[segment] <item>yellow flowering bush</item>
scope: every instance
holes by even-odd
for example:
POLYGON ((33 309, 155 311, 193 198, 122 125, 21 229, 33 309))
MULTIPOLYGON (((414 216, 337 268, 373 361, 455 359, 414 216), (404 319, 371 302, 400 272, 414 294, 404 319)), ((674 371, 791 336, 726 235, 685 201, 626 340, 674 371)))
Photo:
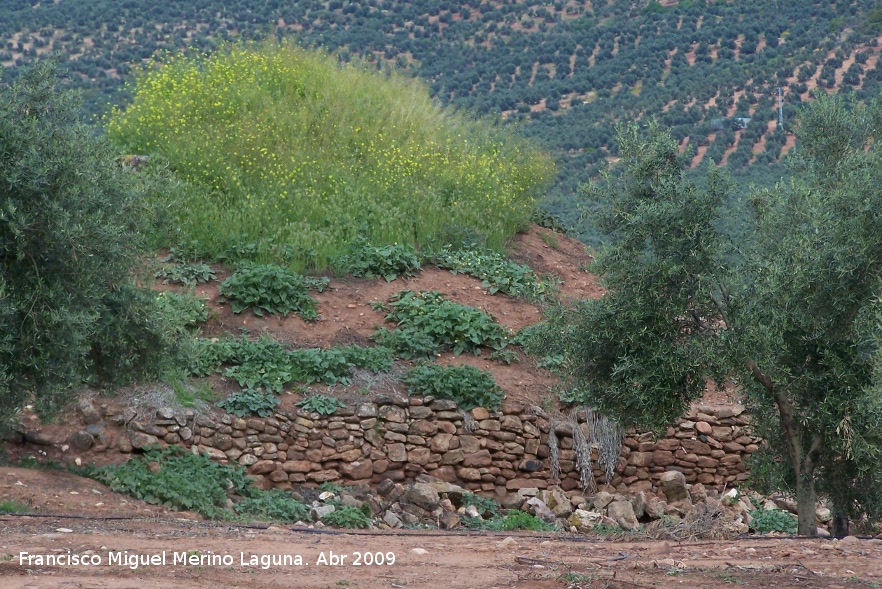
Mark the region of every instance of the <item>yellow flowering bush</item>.
POLYGON ((156 194, 178 239, 197 244, 204 256, 219 256, 247 240, 257 243, 248 253, 259 261, 282 261, 297 269, 326 267, 359 234, 375 245, 405 243, 418 247, 448 226, 467 227, 485 236, 489 246, 497 248, 528 223, 535 203, 555 172, 549 157, 500 129, 438 106, 421 82, 390 72, 383 73, 358 65, 343 65, 326 53, 302 49, 291 43, 229 46, 209 55, 168 55, 154 67, 140 71, 131 90, 134 98, 126 108, 114 110, 106 119, 107 134, 124 153, 157 155, 152 161, 165 161, 186 189, 156 194))

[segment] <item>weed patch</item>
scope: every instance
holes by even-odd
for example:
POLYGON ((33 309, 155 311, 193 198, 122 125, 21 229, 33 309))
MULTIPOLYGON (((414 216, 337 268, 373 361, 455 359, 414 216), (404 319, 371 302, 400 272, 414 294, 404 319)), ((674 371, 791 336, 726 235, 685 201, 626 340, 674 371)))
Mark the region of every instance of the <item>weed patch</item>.
POLYGON ((509 531, 520 530, 543 531, 553 531, 556 529, 554 525, 547 523, 539 518, 525 512, 517 510, 510 510, 507 515, 503 516, 496 514, 488 520, 480 518, 464 518, 464 522, 469 528, 493 531, 509 531))
POLYGON ((264 388, 268 391, 280 393, 288 383, 297 382, 308 384, 321 383, 332 385, 347 385, 351 383, 351 369, 357 366, 377 373, 389 370, 392 364, 392 351, 383 347, 366 348, 358 346, 337 347, 329 349, 316 348, 287 350, 279 343, 267 336, 253 342, 243 335, 242 339, 227 338, 214 341, 206 338, 197 338, 186 343, 189 373, 199 376, 205 376, 220 371, 223 364, 228 366, 223 373, 226 377, 232 378, 244 389, 264 388))
POLYGON ((448 269, 454 274, 461 273, 468 274, 482 280, 482 285, 492 294, 500 292, 516 297, 534 301, 542 301, 555 292, 552 283, 537 276, 530 267, 517 263, 492 250, 480 249, 455 249, 444 247, 432 256, 432 260, 438 267, 448 269))
POLYGON ((328 525, 341 528, 368 528, 371 523, 370 517, 364 510, 348 505, 341 505, 337 504, 333 512, 324 516, 321 521, 328 525))
POLYGON ((439 347, 449 347, 456 355, 466 352, 480 355, 480 347, 485 346, 498 350, 504 348, 509 334, 493 317, 481 310, 448 301, 437 291, 426 292, 401 291, 391 299, 386 320, 397 322, 401 326, 418 331, 426 335, 439 347))
POLYGON ((349 250, 349 244, 361 233, 372 245, 400 244, 423 245, 446 224, 468 227, 486 236, 489 246, 501 248, 509 237, 529 224, 536 202, 556 172, 550 159, 507 131, 439 107, 422 82, 392 73, 379 75, 373 68, 342 64, 335 56, 298 48, 295 43, 226 46, 208 55, 170 55, 157 67, 146 68, 137 74, 130 105, 108 116, 107 133, 120 152, 153 155, 144 172, 166 160, 176 180, 173 191, 155 191, 151 199, 166 212, 168 228, 159 228, 160 236, 198 243, 202 254, 214 259, 226 251, 235 260, 281 261, 296 269, 324 268, 349 250), (248 235, 255 246, 241 257, 234 247, 248 235))
POLYGON ((230 519, 233 513, 225 508, 228 488, 241 495, 247 495, 249 480, 245 475, 244 468, 225 466, 213 462, 206 456, 192 454, 176 445, 165 449, 149 449, 141 456, 133 458, 121 466, 108 466, 93 470, 92 477, 106 484, 112 491, 124 493, 145 501, 172 509, 193 511, 211 519, 230 519))
POLYGON ((163 284, 181 284, 189 286, 194 286, 199 283, 204 283, 217 279, 216 274, 206 263, 184 263, 166 264, 159 270, 155 273, 155 277, 161 279, 163 284))
POLYGON ((289 522, 304 521, 309 521, 309 509, 307 505, 296 500, 284 491, 277 489, 267 491, 255 488, 250 488, 250 495, 235 505, 234 509, 237 514, 244 517, 249 517, 260 520, 289 522))
POLYGON ((171 325, 180 330, 187 329, 194 329, 209 319, 211 311, 204 301, 190 294, 185 294, 166 291, 158 294, 156 298, 157 307, 171 325))
POLYGON ((272 393, 266 393, 259 389, 246 389, 242 391, 235 393, 226 399, 217 403, 218 407, 232 414, 242 417, 248 416, 269 417, 274 413, 276 407, 280 402, 278 398, 272 393))
POLYGON ((219 293, 231 302, 233 311, 238 314, 250 307, 256 316, 261 316, 265 313, 287 316, 292 311, 298 313, 306 320, 317 320, 316 300, 308 295, 308 291, 314 284, 307 281, 299 274, 287 268, 273 264, 256 264, 242 267, 220 285, 219 293))
POLYGON ((797 530, 797 521, 795 517, 786 511, 780 510, 772 510, 758 509, 750 512, 751 519, 750 524, 750 529, 759 534, 764 534, 772 532, 779 532, 795 534, 797 530))
POLYGON ((26 514, 32 511, 30 507, 22 503, 10 500, 0 501, 0 514, 26 514))
POLYGON ((464 410, 468 411, 476 407, 484 407, 490 409, 497 409, 505 394, 494 380, 491 374, 468 365, 453 367, 446 367, 435 364, 422 364, 405 373, 402 379, 408 386, 410 394, 429 395, 454 401, 464 410))
POLYGON ((321 415, 331 415, 339 409, 346 406, 337 399, 319 394, 315 394, 295 404, 307 411, 317 413, 321 415))
POLYGON ((414 327, 404 327, 392 330, 380 328, 371 336, 379 346, 390 350, 397 356, 405 359, 426 358, 431 357, 442 351, 444 347, 436 341, 434 337, 414 327))
POLYGON ((421 267, 418 256, 412 247, 399 244, 380 246, 371 246, 360 240, 353 248, 352 252, 341 258, 338 264, 343 272, 359 277, 373 278, 383 277, 388 283, 400 276, 412 276, 418 272, 421 267))

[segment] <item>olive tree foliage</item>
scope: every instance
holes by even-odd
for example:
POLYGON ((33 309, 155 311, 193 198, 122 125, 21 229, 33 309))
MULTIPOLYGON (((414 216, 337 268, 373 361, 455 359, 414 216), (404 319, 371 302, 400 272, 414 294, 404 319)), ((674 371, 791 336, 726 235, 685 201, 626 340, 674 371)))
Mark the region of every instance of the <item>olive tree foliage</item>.
POLYGON ((633 124, 618 129, 624 169, 620 176, 592 186, 609 204, 600 222, 612 243, 597 259, 608 292, 602 299, 582 302, 569 316, 565 347, 581 400, 626 424, 659 429, 681 417, 689 403, 701 397, 708 381, 735 380, 753 418, 752 424, 766 441, 751 473, 797 495, 799 534, 816 535, 815 510, 819 495, 830 498, 839 516, 882 518, 882 292, 882 152, 878 140, 882 131, 882 106, 847 104, 840 98, 819 97, 802 113, 794 181, 751 196, 751 226, 739 243, 731 243, 719 229, 726 184, 713 172, 704 190, 686 180, 676 142, 654 122, 644 130, 633 124))
POLYGON ((0 431, 11 424, 10 418, 25 401, 34 401, 38 408, 50 408, 82 382, 118 382, 155 373, 170 345, 165 325, 155 311, 155 297, 136 288, 130 275, 138 248, 138 227, 143 219, 139 203, 144 183, 116 166, 113 149, 89 127, 77 121, 78 104, 72 95, 56 90, 57 72, 52 62, 43 62, 10 84, 0 84, 0 431))

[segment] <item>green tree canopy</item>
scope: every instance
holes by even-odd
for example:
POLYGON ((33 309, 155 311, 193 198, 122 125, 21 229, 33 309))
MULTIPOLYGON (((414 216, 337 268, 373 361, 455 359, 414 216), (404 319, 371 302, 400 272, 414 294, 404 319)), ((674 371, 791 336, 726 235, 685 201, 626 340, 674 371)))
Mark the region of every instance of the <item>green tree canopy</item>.
POLYGON ((85 379, 112 381, 150 374, 167 348, 163 325, 154 314, 154 297, 136 289, 130 275, 137 250, 136 232, 141 221, 138 180, 119 169, 109 144, 77 120, 78 105, 70 94, 57 92, 55 66, 45 61, 9 85, 0 85, 0 417, 8 418, 32 393, 44 408, 85 379))
POLYGON ((644 132, 635 125, 620 128, 619 140, 625 168, 620 178, 596 184, 592 189, 609 203, 600 224, 613 243, 597 260, 609 292, 600 300, 584 302, 574 314, 568 351, 583 400, 627 424, 660 428, 682 415, 688 404, 702 396, 707 379, 735 380, 766 443, 752 473, 797 494, 800 534, 816 534, 815 511, 818 493, 829 497, 839 515, 882 517, 882 407, 879 378, 882 259, 882 150, 878 144, 882 105, 851 105, 838 98, 819 97, 802 112, 795 180, 751 197, 752 227, 740 243, 731 243, 719 229, 726 185, 713 173, 703 190, 685 178, 675 140, 655 123, 644 132))

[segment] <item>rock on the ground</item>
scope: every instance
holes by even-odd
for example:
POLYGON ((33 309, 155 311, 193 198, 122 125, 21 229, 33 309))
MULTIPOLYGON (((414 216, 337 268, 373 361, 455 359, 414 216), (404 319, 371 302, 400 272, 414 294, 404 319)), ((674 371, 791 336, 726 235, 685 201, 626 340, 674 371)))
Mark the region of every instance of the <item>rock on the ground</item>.
POLYGON ((668 503, 690 502, 690 498, 684 474, 679 471, 672 470, 663 473, 659 480, 659 485, 667 499, 668 503))
POLYGON ((600 522, 602 518, 601 513, 578 509, 573 512, 568 521, 569 526, 574 527, 581 532, 589 531, 593 529, 594 525, 600 522))
POLYGON ((428 511, 434 510, 439 505, 440 499, 439 494, 431 484, 423 483, 416 483, 407 489, 402 497, 402 502, 406 502, 419 507, 428 511))
POLYGON ((528 511, 537 517, 547 522, 551 522, 555 521, 556 517, 555 515, 542 500, 537 497, 531 497, 526 503, 528 511))
POLYGON ((616 524, 624 530, 636 530, 639 526, 633 507, 630 501, 623 501, 619 500, 608 504, 607 511, 609 517, 616 521, 616 524))

